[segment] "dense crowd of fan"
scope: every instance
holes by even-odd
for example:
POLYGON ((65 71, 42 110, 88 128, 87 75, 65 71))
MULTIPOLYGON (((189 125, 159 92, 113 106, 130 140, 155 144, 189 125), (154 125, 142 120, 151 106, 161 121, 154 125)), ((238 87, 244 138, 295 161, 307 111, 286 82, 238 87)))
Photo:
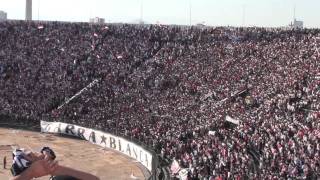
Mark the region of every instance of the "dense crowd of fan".
POLYGON ((188 168, 189 179, 245 179, 249 178, 278 179, 315 179, 320 178, 320 51, 320 31, 316 29, 289 30, 256 28, 205 28, 153 25, 125 25, 121 24, 93 25, 87 23, 33 22, 9 21, 0 23, 0 114, 23 117, 36 124, 42 119, 66 122, 97 129, 132 138, 150 146, 164 159, 177 162, 181 168, 188 168), (63 106, 61 105, 93 81, 98 82, 63 106), (228 124, 225 119, 227 115, 241 122, 237 125, 228 124))

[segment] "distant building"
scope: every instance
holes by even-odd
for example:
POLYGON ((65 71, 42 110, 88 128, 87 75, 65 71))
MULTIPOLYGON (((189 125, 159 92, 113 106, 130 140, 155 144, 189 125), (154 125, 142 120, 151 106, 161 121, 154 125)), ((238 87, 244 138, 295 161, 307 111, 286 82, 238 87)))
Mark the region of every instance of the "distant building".
POLYGON ((26 7, 25 11, 26 13, 25 20, 31 21, 32 19, 32 0, 26 0, 26 7))
POLYGON ((206 22, 200 22, 202 23, 197 23, 196 26, 202 28, 206 26, 205 23, 206 22))
POLYGON ((142 25, 147 24, 147 23, 140 19, 135 19, 137 20, 134 20, 128 23, 133 24, 137 24, 142 25))
POLYGON ((299 21, 295 19, 294 20, 290 25, 291 28, 295 28, 302 29, 303 27, 303 23, 304 25, 303 21, 299 21))
POLYGON ((7 13, 3 11, 0 11, 0 21, 4 21, 7 20, 7 13))
POLYGON ((91 23, 98 24, 104 24, 105 23, 105 19, 103 18, 96 17, 94 18, 90 18, 89 22, 91 23))

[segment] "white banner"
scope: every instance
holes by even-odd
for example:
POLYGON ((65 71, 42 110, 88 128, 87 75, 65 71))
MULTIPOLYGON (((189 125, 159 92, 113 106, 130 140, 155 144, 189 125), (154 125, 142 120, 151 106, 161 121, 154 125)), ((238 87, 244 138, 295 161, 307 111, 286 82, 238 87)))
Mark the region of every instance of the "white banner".
POLYGON ((56 109, 61 109, 62 107, 66 105, 72 100, 80 95, 85 91, 86 91, 90 88, 92 87, 100 81, 97 79, 96 79, 93 81, 88 85, 84 88, 82 89, 73 96, 70 98, 56 109))
POLYGON ((239 120, 234 119, 229 116, 226 116, 226 121, 239 125, 240 121, 239 123, 239 120))
POLYGON ((51 122, 41 121, 41 132, 47 133, 51 133, 62 134, 78 137, 105 148, 109 148, 115 150, 124 154, 138 161, 143 165, 152 173, 152 154, 140 146, 123 138, 115 136, 111 134, 99 131, 70 124, 57 122, 51 122))

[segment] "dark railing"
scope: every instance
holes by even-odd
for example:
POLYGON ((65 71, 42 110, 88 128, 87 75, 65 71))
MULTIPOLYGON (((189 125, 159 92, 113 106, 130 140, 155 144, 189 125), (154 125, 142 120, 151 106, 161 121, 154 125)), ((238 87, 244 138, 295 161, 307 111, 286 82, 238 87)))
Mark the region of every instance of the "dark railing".
POLYGON ((34 120, 27 117, 21 117, 8 115, 4 114, 0 114, 0 127, 4 127, 20 129, 36 131, 40 131, 40 126, 39 121, 34 121, 34 120))

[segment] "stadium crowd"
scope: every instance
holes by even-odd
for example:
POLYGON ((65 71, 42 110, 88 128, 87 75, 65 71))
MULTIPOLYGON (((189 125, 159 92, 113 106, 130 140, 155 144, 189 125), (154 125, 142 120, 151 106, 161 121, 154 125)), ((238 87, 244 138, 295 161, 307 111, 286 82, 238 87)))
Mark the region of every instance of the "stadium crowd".
MULTIPOLYGON (((30 123, 38 124, 41 119, 71 123, 129 137, 151 147, 170 165, 174 160, 181 169, 187 168, 189 179, 315 179, 320 178, 320 85, 320 31, 316 29, 284 30, 280 29, 219 27, 207 28, 153 25, 136 25, 118 24, 96 25, 84 23, 38 22, 7 21, 0 24, 0 114, 26 118, 30 123), (67 103, 61 105, 95 80, 98 82, 67 103), (228 123, 225 119, 227 115, 237 120, 239 124, 228 123)), ((171 166, 171 172, 174 177, 179 168, 171 166)))

